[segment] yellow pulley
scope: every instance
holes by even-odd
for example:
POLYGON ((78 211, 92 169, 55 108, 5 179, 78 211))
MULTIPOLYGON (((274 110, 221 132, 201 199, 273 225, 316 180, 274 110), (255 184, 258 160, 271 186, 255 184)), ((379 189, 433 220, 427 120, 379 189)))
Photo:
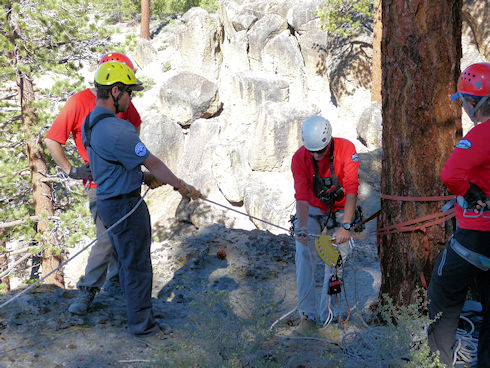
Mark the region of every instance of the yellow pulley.
POLYGON ((336 245, 332 241, 333 236, 322 234, 320 236, 315 238, 315 247, 319 256, 324 262, 330 266, 335 267, 339 259, 340 255, 336 245))

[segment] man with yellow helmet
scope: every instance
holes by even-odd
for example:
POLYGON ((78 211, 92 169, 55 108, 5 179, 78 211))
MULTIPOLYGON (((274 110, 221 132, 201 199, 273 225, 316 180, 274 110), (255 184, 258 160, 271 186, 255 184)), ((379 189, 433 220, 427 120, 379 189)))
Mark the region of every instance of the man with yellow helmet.
POLYGON ((90 159, 93 176, 97 186, 97 203, 98 213, 106 227, 110 227, 120 220, 132 210, 135 211, 115 227, 109 234, 110 239, 118 257, 120 279, 127 305, 127 319, 129 331, 140 338, 155 337, 162 333, 153 316, 151 301, 152 281, 152 268, 150 256, 151 232, 150 216, 145 202, 140 200, 141 185, 144 180, 154 187, 165 184, 171 185, 183 195, 191 199, 201 198, 202 194, 192 186, 177 178, 163 162, 149 152, 132 125, 126 121, 118 118, 115 114, 126 110, 130 104, 132 91, 140 91, 144 88, 128 66, 117 62, 106 62, 97 69, 94 82, 97 92, 96 107, 85 120, 82 130, 83 141, 90 159), (150 171, 146 178, 141 169, 142 164, 150 171))
MULTIPOLYGON (((93 109, 96 103, 95 88, 87 88, 70 97, 53 123, 45 137, 45 143, 57 165, 72 179, 83 180, 89 200, 89 207, 95 222, 97 237, 104 233, 106 229, 97 215, 96 199, 96 185, 92 178, 87 151, 83 145, 81 131, 84 119, 93 109), (83 166, 72 165, 66 156, 64 146, 71 135, 75 143, 77 151, 84 162, 83 166)), ((98 239, 90 251, 84 274, 77 283, 79 293, 68 308, 71 313, 82 315, 86 313, 98 291, 102 289, 106 295, 114 296, 123 296, 119 285, 118 268, 118 263, 108 236, 106 235, 98 239)), ((129 121, 139 134, 141 117, 131 101, 126 111, 118 114, 120 118, 129 121)), ((134 71, 133 63, 125 54, 114 52, 108 52, 100 58, 99 65, 111 61, 116 61, 127 65, 134 71)))

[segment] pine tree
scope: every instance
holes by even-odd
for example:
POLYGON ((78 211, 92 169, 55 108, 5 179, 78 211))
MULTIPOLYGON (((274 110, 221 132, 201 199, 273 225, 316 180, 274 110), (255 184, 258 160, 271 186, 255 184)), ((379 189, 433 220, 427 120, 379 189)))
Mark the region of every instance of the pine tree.
MULTIPOLYGON (((0 15, 0 68, 1 72, 0 97, 0 128, 2 132, 0 139, 0 224, 1 247, 8 241, 17 241, 26 246, 30 252, 42 256, 42 274, 46 274, 59 265, 62 246, 67 236, 78 230, 86 233, 86 228, 91 222, 80 195, 80 190, 75 189, 70 196, 66 197, 68 186, 57 184, 53 174, 54 169, 48 170, 42 138, 57 112, 53 108, 70 93, 81 87, 82 77, 78 72, 85 61, 94 61, 104 50, 109 41, 107 29, 95 26, 100 20, 97 15, 97 10, 91 1, 65 0, 45 0, 41 2, 29 0, 2 0, 0 15), (4 224, 16 220, 17 227, 4 224)), ((62 273, 55 274, 46 281, 63 287, 62 273)), ((0 251, 6 252, 5 246, 0 251)))

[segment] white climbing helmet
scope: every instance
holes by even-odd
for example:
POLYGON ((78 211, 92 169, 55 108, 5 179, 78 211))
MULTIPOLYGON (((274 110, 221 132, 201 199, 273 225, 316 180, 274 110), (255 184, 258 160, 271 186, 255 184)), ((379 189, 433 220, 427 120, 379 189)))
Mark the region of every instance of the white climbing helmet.
POLYGON ((320 116, 310 116, 303 122, 302 131, 302 137, 303 143, 306 149, 310 151, 319 151, 323 149, 330 143, 332 135, 332 130, 330 122, 326 119, 320 116))

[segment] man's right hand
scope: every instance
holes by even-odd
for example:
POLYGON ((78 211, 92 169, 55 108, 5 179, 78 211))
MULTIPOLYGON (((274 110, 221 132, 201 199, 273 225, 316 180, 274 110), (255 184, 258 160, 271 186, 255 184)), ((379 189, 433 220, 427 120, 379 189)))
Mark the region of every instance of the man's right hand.
POLYGON ((76 167, 72 166, 68 175, 69 177, 73 179, 86 180, 93 180, 92 172, 88 163, 85 164, 79 167, 76 167))
POLYGON ((296 238, 303 246, 307 246, 308 244, 308 234, 306 230, 307 229, 298 229, 295 233, 296 238))
POLYGON ((180 188, 176 188, 176 189, 181 195, 190 199, 195 200, 200 198, 204 198, 203 194, 201 192, 191 185, 186 183, 182 180, 179 180, 180 188))

